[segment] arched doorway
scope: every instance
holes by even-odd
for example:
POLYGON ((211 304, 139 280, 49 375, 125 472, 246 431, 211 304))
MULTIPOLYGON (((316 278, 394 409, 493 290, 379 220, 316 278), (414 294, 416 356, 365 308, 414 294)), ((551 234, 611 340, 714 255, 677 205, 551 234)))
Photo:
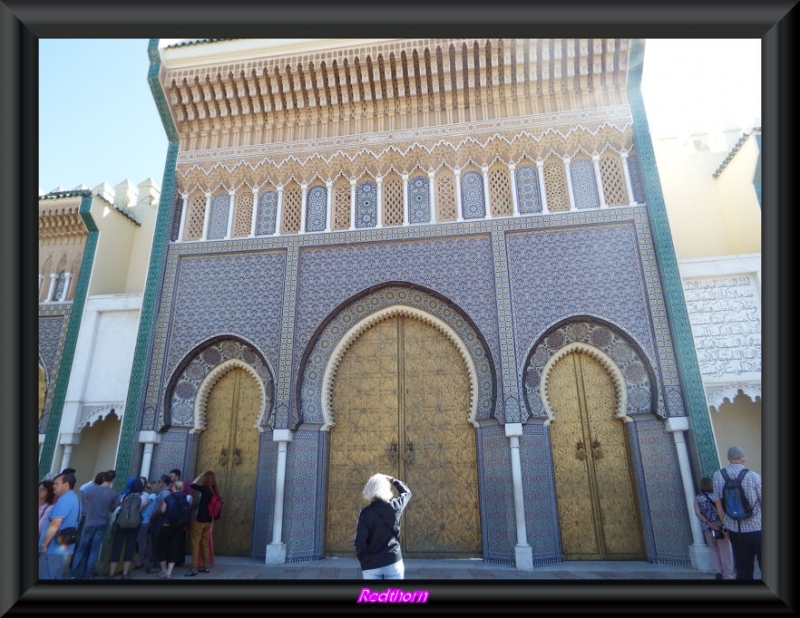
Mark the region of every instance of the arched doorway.
POLYGON ((550 436, 555 478, 563 560, 644 560, 642 529, 634 487, 632 469, 626 443, 623 421, 615 415, 617 395, 610 375, 598 360, 586 353, 577 351, 567 354, 555 363, 549 375, 547 389, 554 418, 550 425, 550 436))
POLYGON ((475 431, 469 420, 470 392, 468 369, 456 346, 434 326, 412 317, 395 315, 372 326, 358 337, 342 358, 335 377, 332 403, 335 425, 331 428, 326 546, 327 555, 352 555, 358 511, 365 505, 360 493, 366 480, 375 473, 391 474, 407 482, 414 496, 403 515, 401 545, 406 557, 476 557, 481 555, 481 547, 475 431))
POLYGON ((207 425, 200 437, 196 469, 197 474, 209 469, 215 472, 220 493, 224 499, 224 508, 221 516, 214 524, 213 530, 215 554, 250 556, 251 549, 259 442, 260 433, 256 427, 261 405, 261 395, 256 379, 241 367, 233 367, 215 383, 208 397, 205 416, 207 425))

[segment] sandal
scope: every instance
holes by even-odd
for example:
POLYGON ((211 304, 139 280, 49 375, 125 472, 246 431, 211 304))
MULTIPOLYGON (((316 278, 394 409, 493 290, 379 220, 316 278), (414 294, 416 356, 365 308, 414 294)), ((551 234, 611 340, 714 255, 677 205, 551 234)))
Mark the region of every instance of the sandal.
POLYGON ((190 576, 196 576, 198 573, 198 569, 194 568, 183 574, 186 576, 192 577, 190 576))

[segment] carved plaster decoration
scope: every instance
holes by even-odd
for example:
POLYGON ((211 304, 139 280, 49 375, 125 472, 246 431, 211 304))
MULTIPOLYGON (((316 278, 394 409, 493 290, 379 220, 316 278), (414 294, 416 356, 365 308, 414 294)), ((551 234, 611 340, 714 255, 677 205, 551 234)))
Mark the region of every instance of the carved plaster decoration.
POLYGON ((123 419, 125 406, 124 402, 106 404, 82 407, 80 420, 78 426, 79 431, 86 427, 92 426, 98 421, 106 418, 112 411, 119 419, 123 419))
POLYGON ((746 383, 740 382, 738 383, 732 383, 716 385, 710 385, 705 387, 707 404, 715 412, 719 412, 721 406, 726 403, 732 403, 737 396, 748 396, 752 402, 761 402, 762 387, 760 382, 746 383))

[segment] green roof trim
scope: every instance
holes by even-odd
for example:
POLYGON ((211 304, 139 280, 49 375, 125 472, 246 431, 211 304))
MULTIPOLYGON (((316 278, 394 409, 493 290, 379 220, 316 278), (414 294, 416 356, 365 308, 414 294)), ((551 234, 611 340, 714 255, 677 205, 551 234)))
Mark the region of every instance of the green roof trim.
POLYGON ((166 46, 166 48, 177 48, 181 47, 212 43, 236 40, 238 40, 233 38, 207 38, 205 39, 199 39, 177 43, 166 46))
POLYGON ((75 351, 85 306, 98 239, 98 229, 90 214, 91 200, 91 193, 87 192, 83 197, 79 208, 79 212, 89 232, 84 248, 81 266, 71 311, 56 383, 50 408, 50 414, 39 466, 39 478, 43 478, 51 469, 58 438, 67 388, 69 383, 75 355, 75 351))
MULTIPOLYGON (((755 134, 757 138, 757 142, 759 149, 759 154, 761 149, 760 138, 761 127, 754 127, 751 131, 743 133, 743 134, 729 151, 723 161, 715 171, 713 174, 714 179, 718 177, 736 155, 741 148, 750 136, 755 134)), ((760 163, 760 154, 759 156, 759 165, 760 163)))

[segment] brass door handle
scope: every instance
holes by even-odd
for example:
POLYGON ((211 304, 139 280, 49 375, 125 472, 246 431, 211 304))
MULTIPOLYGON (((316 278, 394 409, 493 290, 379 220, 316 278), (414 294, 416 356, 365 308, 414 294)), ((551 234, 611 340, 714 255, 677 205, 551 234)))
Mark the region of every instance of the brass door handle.
POLYGON ((235 449, 234 452, 232 459, 233 465, 239 465, 241 462, 241 453, 240 449, 235 449))
POLYGON ((227 449, 222 449, 218 459, 219 465, 224 466, 227 462, 228 458, 228 454, 227 449))
POLYGON ((387 451, 388 458, 391 463, 397 463, 398 459, 398 445, 396 442, 392 442, 390 446, 387 451))
POLYGON ((403 457, 406 463, 412 462, 414 458, 413 443, 409 442, 406 445, 405 451, 403 457))

